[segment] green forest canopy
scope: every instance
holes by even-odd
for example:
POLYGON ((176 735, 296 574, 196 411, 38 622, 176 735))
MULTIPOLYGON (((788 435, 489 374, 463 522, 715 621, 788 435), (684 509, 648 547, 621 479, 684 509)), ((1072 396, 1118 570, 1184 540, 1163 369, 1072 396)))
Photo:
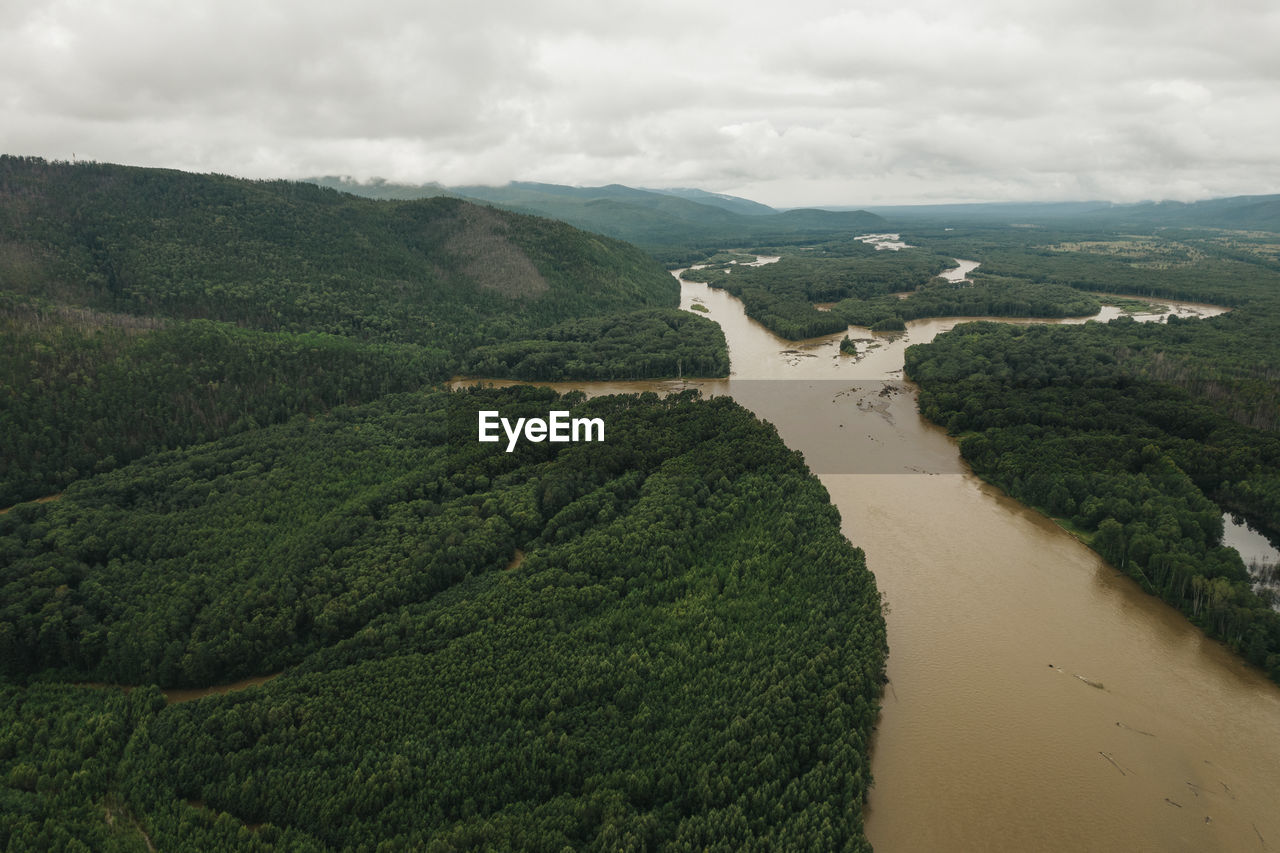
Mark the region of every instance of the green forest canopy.
POLYGON ((729 400, 647 396, 583 399, 529 388, 402 395, 155 456, 74 485, 55 503, 21 505, 0 518, 3 582, 0 774, 7 846, 135 850, 141 831, 161 850, 399 847, 597 848, 868 849, 861 833, 861 803, 870 782, 866 759, 886 653, 879 597, 860 551, 848 545, 824 490, 770 428, 729 400), (566 405, 609 424, 605 445, 522 444, 512 454, 472 441, 479 408, 517 416, 566 405), (254 689, 167 707, 154 690, 77 687, 74 682, 205 684, 280 668, 286 673, 254 689))

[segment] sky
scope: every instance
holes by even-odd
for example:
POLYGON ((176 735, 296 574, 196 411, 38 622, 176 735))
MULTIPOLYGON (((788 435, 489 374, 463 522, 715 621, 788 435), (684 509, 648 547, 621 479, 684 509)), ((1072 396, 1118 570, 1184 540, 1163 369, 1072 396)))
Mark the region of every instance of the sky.
POLYGON ((231 0, 0 0, 0 152, 164 167, 258 178, 333 175, 452 185, 530 180, 586 186, 698 187, 783 206, 1022 200, 1176 200, 1280 192, 1280 4, 1270 0, 1069 0, 903 0, 899 2, 708 0, 411 0, 275 2, 231 0))

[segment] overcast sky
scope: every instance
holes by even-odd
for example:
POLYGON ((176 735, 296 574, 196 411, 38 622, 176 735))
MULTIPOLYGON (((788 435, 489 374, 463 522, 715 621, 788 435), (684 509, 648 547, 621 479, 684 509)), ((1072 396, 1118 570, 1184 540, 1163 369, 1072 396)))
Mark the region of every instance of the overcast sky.
POLYGON ((0 151, 59 159, 76 158, 260 177, 331 175, 452 184, 533 180, 582 185, 695 186, 779 205, 1062 199, 1183 199, 1280 191, 1280 1, 982 0, 857 2, 722 0, 522 0, 285 3, 268 0, 0 1, 0 151))

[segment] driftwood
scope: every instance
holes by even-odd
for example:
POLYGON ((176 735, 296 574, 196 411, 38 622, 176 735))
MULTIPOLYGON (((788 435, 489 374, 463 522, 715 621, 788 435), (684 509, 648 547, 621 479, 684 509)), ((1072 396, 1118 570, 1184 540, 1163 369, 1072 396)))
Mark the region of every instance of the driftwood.
POLYGON ((1105 752, 1099 750, 1099 754, 1107 760, 1123 775, 1127 776, 1126 771, 1116 762, 1112 756, 1105 752))

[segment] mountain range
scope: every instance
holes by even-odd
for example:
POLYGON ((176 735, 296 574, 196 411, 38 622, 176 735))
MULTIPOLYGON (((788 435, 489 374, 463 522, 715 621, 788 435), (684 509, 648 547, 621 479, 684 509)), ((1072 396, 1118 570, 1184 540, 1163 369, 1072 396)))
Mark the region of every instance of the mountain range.
POLYGON ((575 187, 545 183, 513 182, 500 187, 479 185, 446 187, 433 183, 414 187, 378 181, 363 183, 333 176, 311 179, 313 183, 353 194, 382 199, 407 199, 449 195, 521 212, 554 218, 584 229, 631 242, 664 257, 674 257, 681 250, 738 245, 745 241, 761 244, 790 243, 852 232, 864 233, 884 228, 885 222, 880 216, 860 210, 776 209, 745 199, 693 189, 638 189, 615 184, 598 187, 575 187))
POLYGON ((719 247, 744 240, 783 244, 840 233, 883 230, 923 223, 1014 224, 1085 227, 1186 228, 1280 231, 1280 194, 1226 197, 1192 202, 1163 201, 1120 204, 1104 201, 1026 202, 843 206, 779 209, 744 198, 692 188, 634 188, 616 184, 592 188, 529 182, 513 182, 500 186, 471 185, 447 187, 441 184, 403 185, 376 179, 366 182, 330 176, 309 181, 360 196, 388 199, 410 199, 437 196, 455 196, 513 210, 560 219, 578 227, 633 242, 662 256, 683 247, 719 247))

